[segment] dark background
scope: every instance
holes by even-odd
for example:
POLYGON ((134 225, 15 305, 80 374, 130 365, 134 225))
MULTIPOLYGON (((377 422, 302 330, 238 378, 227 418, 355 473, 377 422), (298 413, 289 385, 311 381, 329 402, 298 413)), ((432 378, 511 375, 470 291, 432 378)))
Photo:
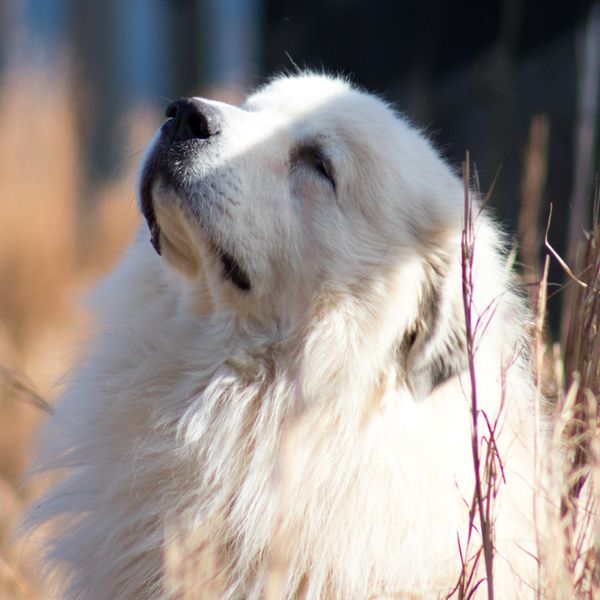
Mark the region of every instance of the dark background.
MULTIPOLYGON (((360 85, 385 97, 428 133, 442 153, 459 170, 467 149, 476 165, 484 193, 498 174, 490 204, 507 231, 515 232, 520 205, 525 150, 533 117, 545 114, 549 128, 548 171, 541 218, 545 220, 550 202, 555 207, 551 236, 560 253, 565 249, 571 206, 580 197, 577 220, 586 224, 597 166, 596 137, 598 126, 598 41, 586 50, 586 36, 600 36, 600 4, 587 1, 500 0, 483 2, 428 0, 393 1, 375 0, 107 0, 0 0, 0 71, 12 64, 33 64, 50 72, 61 69, 69 70, 85 172, 81 192, 82 202, 94 203, 96 186, 113 177, 126 150, 124 116, 141 106, 154 111, 156 126, 168 100, 186 95, 211 95, 235 102, 272 73, 300 66, 347 75, 360 85), (580 92, 591 63, 596 79, 591 108, 580 92)), ((555 264, 551 273, 556 282, 563 278, 555 264)))

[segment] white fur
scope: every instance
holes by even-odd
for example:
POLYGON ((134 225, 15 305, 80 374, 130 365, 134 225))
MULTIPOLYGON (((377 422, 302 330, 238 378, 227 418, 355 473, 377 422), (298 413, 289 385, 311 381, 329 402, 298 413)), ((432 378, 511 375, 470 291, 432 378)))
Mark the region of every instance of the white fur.
MULTIPOLYGON (((460 252, 464 193, 462 183, 419 132, 379 99, 351 87, 343 80, 308 74, 278 78, 249 98, 242 109, 213 102, 222 119, 219 135, 204 149, 170 164, 183 187, 177 192, 158 176, 151 190, 164 257, 155 255, 144 231, 96 297, 102 328, 50 423, 42 462, 45 469, 65 469, 65 476, 30 513, 33 523, 52 522, 48 557, 65 580, 64 598, 103 600, 177 597, 177 584, 164 585, 164 557, 170 545, 201 530, 216 556, 223 598, 260 598, 273 571, 279 572, 283 598, 441 598, 455 586, 460 570, 458 539, 464 549, 474 482, 471 448, 469 376, 464 367, 464 329, 460 252), (248 274, 253 287, 245 293, 225 277, 214 245, 232 252, 248 274), (328 156, 335 172, 335 188, 297 148, 316 141, 328 156)), ((496 503, 495 595, 500 599, 527 598, 534 583, 532 388, 523 329, 528 316, 507 272, 496 227, 482 214, 476 221, 474 312, 483 316, 476 359, 479 406, 493 421, 505 399, 498 443, 505 474, 496 503)), ((216 574, 199 571, 200 582, 216 574)))

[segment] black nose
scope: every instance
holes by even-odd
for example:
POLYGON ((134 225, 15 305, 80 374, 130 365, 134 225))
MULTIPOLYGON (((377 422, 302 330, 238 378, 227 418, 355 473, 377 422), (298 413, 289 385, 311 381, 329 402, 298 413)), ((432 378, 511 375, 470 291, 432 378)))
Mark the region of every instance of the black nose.
POLYGON ((219 112, 217 108, 199 99, 193 98, 185 98, 172 102, 166 109, 166 117, 171 120, 165 124, 171 135, 171 141, 184 141, 194 139, 208 139, 209 137, 219 133, 219 112))

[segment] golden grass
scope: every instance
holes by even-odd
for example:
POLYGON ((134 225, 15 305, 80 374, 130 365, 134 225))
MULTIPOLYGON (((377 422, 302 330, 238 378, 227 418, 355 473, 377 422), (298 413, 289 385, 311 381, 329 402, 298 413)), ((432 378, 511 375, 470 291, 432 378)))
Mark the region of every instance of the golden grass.
MULTIPOLYGON (((30 459, 34 435, 59 391, 58 380, 69 367, 87 318, 77 303, 91 280, 108 270, 132 236, 138 220, 134 196, 135 160, 129 160, 118 177, 99 191, 95 202, 84 202, 80 196, 82 171, 69 80, 64 71, 47 76, 37 70, 9 69, 0 85, 0 320, 0 597, 7 600, 45 597, 36 580, 34 567, 25 547, 15 543, 11 531, 33 491, 22 483, 23 473, 30 459)), ((131 143, 141 148, 151 135, 146 112, 132 117, 131 143)))
MULTIPOLYGON (((133 189, 138 156, 129 157, 123 170, 98 193, 94 203, 84 202, 80 195, 82 171, 68 77, 55 73, 51 79, 36 71, 11 70, 0 84, 0 297, 0 598, 11 600, 48 598, 36 577, 32 550, 11 538, 11 529, 36 491, 19 482, 30 458, 34 435, 60 390, 56 382, 68 369, 88 317, 76 306, 83 291, 114 264, 138 223, 133 189)), ((557 411, 552 427, 554 439, 566 460, 557 465, 544 465, 551 470, 563 502, 552 523, 554 551, 540 577, 540 597, 563 598, 600 598, 600 550, 590 539, 600 539, 600 528, 595 499, 600 497, 600 275, 600 228, 597 222, 586 235, 576 264, 571 266, 575 278, 564 350, 548 343, 543 324, 546 286, 540 262, 543 236, 539 234, 549 126, 541 116, 534 121, 524 169, 523 209, 519 227, 528 282, 542 280, 541 288, 530 286, 532 303, 539 307, 536 329, 538 389, 552 389, 557 411)), ((167 585, 182 591, 185 598, 218 598, 219 568, 209 539, 201 531, 166 550, 167 585), (201 566, 211 585, 199 592, 194 575, 201 566)), ((131 151, 140 150, 150 137, 152 114, 140 110, 131 117, 131 151)), ((277 599, 280 586, 276 559, 266 596, 277 599)), ((466 599, 476 583, 465 570, 458 596, 466 599)), ((492 551, 489 545, 479 559, 493 569, 492 551)), ((490 496, 490 481, 482 481, 479 500, 490 496)), ((472 560, 477 551, 465 549, 465 561, 472 560)), ((485 512, 481 507, 473 515, 483 519, 485 512)))
POLYGON ((584 234, 584 240, 577 249, 577 257, 571 285, 577 287, 570 296, 564 353, 557 366, 556 378, 566 382, 563 386, 556 386, 560 391, 557 408, 558 416, 555 422, 555 439, 562 441, 565 460, 559 467, 564 475, 562 480, 560 515, 560 534, 558 538, 561 560, 554 565, 555 584, 563 586, 565 598, 600 598, 600 518, 598 500, 600 496, 600 238, 599 207, 597 197, 592 228, 584 234))

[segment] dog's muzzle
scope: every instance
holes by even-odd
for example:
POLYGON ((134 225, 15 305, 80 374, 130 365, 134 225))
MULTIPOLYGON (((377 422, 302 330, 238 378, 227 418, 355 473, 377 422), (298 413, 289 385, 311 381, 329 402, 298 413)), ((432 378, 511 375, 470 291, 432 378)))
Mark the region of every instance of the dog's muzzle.
POLYGON ((155 179, 159 175, 175 188, 179 187, 173 179, 169 165, 172 155, 188 155, 200 146, 204 145, 214 136, 219 135, 221 122, 219 110, 199 98, 183 98, 170 103, 165 112, 167 119, 160 129, 160 135, 151 153, 147 159, 142 172, 140 191, 140 207, 150 229, 152 244, 158 254, 161 255, 160 240, 160 228, 157 221, 153 205, 152 190, 155 179))
MULTIPOLYGON (((153 190, 154 184, 159 176, 166 186, 171 187, 185 198, 187 185, 181 181, 174 166, 189 160, 207 149, 213 138, 220 134, 222 121, 219 109, 198 98, 184 98, 171 103, 166 110, 167 119, 160 129, 160 134, 144 165, 140 182, 140 206, 149 228, 151 236, 151 244, 160 256, 162 252, 160 239, 161 229, 157 219, 154 205, 153 190)), ((236 285, 241 291, 248 291, 251 287, 249 276, 231 252, 222 248, 212 240, 211 248, 219 257, 223 270, 223 277, 236 285)))

